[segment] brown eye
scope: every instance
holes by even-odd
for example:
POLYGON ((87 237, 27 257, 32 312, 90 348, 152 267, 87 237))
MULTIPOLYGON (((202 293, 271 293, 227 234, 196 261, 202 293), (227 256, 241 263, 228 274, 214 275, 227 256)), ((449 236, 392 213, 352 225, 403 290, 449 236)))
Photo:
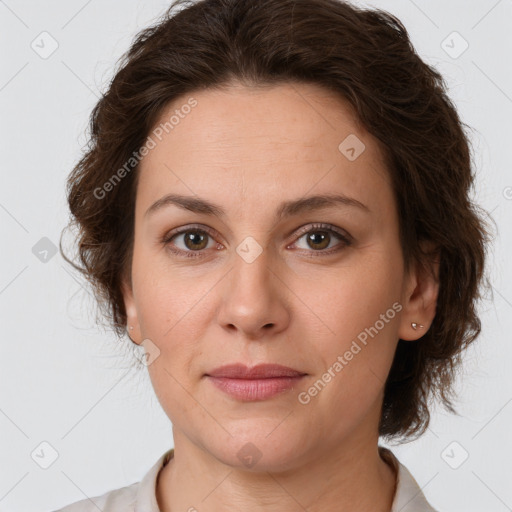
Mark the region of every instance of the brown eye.
POLYGON ((325 249, 329 244, 331 239, 330 234, 326 231, 314 231, 306 235, 308 245, 313 249, 318 250, 325 249))
POLYGON ((181 230, 172 232, 164 236, 162 240, 163 245, 171 252, 179 256, 195 257, 204 256, 206 251, 205 250, 215 246, 215 241, 212 235, 202 229, 189 227, 181 230))
POLYGON ((184 237, 184 243, 187 248, 191 250, 200 250, 205 249, 207 244, 209 235, 205 233, 198 231, 188 231, 183 233, 184 237))
POLYGON ((309 225, 302 228, 296 235, 296 242, 291 246, 307 253, 311 256, 327 256, 339 252, 352 244, 352 239, 349 234, 344 234, 336 228, 326 224, 319 224, 315 225, 309 225))

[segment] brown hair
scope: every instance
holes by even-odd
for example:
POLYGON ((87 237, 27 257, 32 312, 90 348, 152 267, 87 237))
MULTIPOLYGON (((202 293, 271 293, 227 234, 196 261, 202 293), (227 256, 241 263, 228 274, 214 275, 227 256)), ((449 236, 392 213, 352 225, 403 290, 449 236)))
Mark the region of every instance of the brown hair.
POLYGON ((384 151, 400 218, 400 240, 407 270, 413 260, 428 267, 433 255, 421 251, 420 240, 430 241, 440 249, 439 290, 436 315, 430 329, 417 343, 400 340, 386 384, 379 433, 388 438, 423 434, 429 422, 428 400, 433 393, 453 412, 451 383, 462 352, 480 333, 481 327, 475 304, 481 298, 485 253, 490 234, 477 206, 468 199, 474 181, 468 137, 456 109, 448 97, 442 76, 418 57, 400 20, 385 11, 363 9, 338 0, 177 0, 154 26, 142 30, 120 62, 110 86, 91 112, 89 147, 68 178, 67 189, 72 225, 79 228, 78 251, 81 266, 62 256, 91 282, 97 301, 119 337, 125 335, 126 319, 121 284, 123 277, 130 283, 134 230, 134 211, 138 167, 133 155, 144 143, 167 104, 179 96, 204 88, 221 87, 235 81, 252 86, 277 84, 281 82, 309 82, 333 91, 352 105, 365 128, 378 139, 384 151), (117 169, 124 167, 123 178, 100 194, 117 169))

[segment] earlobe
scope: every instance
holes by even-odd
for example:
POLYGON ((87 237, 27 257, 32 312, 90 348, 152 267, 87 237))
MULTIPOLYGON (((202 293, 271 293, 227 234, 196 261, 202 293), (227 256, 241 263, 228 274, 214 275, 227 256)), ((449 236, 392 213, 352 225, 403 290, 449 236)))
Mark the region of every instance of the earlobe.
POLYGON ((426 264, 421 266, 417 261, 414 266, 414 270, 408 277, 399 331, 399 338, 408 341, 415 341, 421 338, 428 330, 433 321, 436 313, 437 301, 439 289, 439 251, 434 250, 431 243, 423 242, 422 247, 428 251, 429 256, 426 264))
POLYGON ((133 343, 138 345, 141 343, 137 340, 141 339, 139 322, 138 320, 138 316, 132 289, 124 279, 121 286, 127 321, 126 331, 128 336, 133 343))

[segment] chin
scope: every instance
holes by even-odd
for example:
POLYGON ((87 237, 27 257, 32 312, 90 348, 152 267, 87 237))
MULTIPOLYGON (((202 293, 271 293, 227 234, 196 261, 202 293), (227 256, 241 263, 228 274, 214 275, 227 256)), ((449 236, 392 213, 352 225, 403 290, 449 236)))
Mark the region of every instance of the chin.
MULTIPOLYGON (((254 472, 272 472, 285 471, 294 467, 298 462, 300 455, 299 447, 304 448, 304 442, 289 430, 283 429, 278 433, 276 427, 282 419, 272 421, 272 428, 263 428, 245 429, 244 434, 237 435, 227 428, 234 436, 229 437, 226 444, 218 444, 206 443, 205 448, 221 462, 236 469, 254 472)), ((263 424, 267 425, 270 423, 268 419, 263 424)))

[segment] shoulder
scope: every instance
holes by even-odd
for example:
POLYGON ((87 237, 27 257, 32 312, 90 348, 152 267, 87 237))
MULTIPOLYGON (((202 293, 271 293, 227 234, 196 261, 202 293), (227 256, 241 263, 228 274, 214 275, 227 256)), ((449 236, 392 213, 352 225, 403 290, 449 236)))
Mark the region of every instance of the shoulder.
POLYGON ((379 445, 379 452, 384 460, 394 467, 397 477, 395 496, 392 506, 391 512, 437 512, 428 502, 420 487, 407 467, 402 464, 396 457, 391 450, 379 445))
POLYGON ((104 512, 131 512, 135 510, 135 505, 139 482, 114 490, 98 496, 78 501, 68 505, 54 512, 98 512, 100 509, 104 512))
POLYGON ((75 502, 53 512, 98 512, 99 509, 103 512, 133 512, 142 510, 145 512, 158 512, 158 506, 156 498, 156 485, 158 477, 160 471, 174 455, 174 449, 169 449, 159 457, 153 465, 140 481, 124 487, 116 489, 101 495, 75 502))

